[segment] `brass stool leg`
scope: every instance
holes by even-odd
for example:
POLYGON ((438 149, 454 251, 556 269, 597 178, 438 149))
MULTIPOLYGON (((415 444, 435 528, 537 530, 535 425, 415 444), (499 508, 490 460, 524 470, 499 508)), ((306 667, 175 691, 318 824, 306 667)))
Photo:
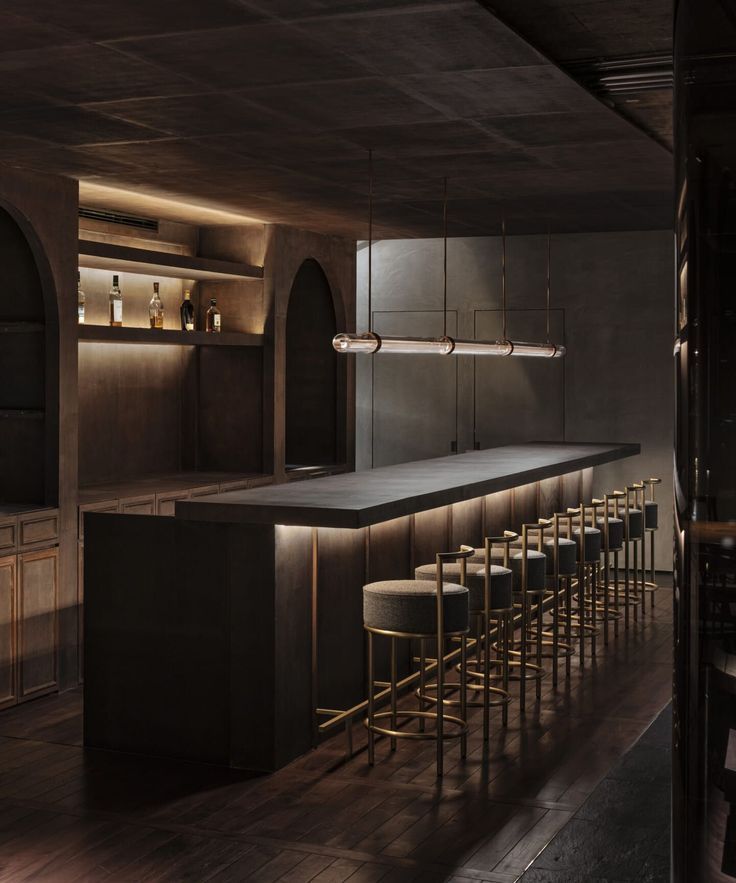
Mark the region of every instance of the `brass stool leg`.
POLYGON ((375 761, 375 735, 373 731, 374 721, 374 662, 373 633, 368 631, 368 739, 368 759, 369 765, 373 766, 375 761))
MULTIPOLYGON (((656 585, 655 551, 655 530, 650 531, 650 551, 651 581, 654 587, 656 585)), ((653 609, 655 605, 656 588, 650 593, 651 597, 651 608, 653 609)))
POLYGON ((580 651, 579 652, 580 659, 579 660, 580 667, 584 667, 585 663, 585 598, 586 580, 585 563, 578 564, 578 600, 580 651))
POLYGON ((438 700, 436 704, 436 712, 437 716, 436 721, 436 769, 438 778, 443 776, 444 723, 444 667, 442 663, 442 647, 438 638, 437 661, 437 692, 438 700))
POLYGON ((629 547, 629 540, 625 538, 624 545, 624 590, 625 612, 625 626, 628 630, 630 622, 630 598, 629 547))
POLYGON ((634 609, 634 623, 638 622, 638 616, 640 600, 639 598, 638 575, 638 542, 634 540, 633 543, 633 575, 634 609))
MULTIPOLYGON (((620 595, 618 551, 614 551, 614 603, 617 611, 620 611, 620 595)), ((619 616, 617 616, 614 625, 614 635, 617 637, 619 633, 619 616)))
POLYGON ((526 680, 527 658, 527 599, 524 593, 522 599, 521 636, 520 661, 520 711, 525 712, 526 694, 526 680))
POLYGON ((591 657, 597 656, 597 599, 598 567, 597 563, 592 563, 590 567, 591 603, 592 628, 591 635, 591 657))
POLYGON ((482 620, 485 638, 484 640, 485 648, 483 663, 484 682, 483 687, 483 736, 484 742, 489 740, 490 724, 490 656, 492 650, 489 633, 490 631, 490 623, 484 614, 482 620))
MULTIPOLYGON (((572 646, 572 608, 573 604, 572 599, 572 575, 566 576, 566 641, 571 648, 572 646)), ((570 680, 571 674, 571 653, 566 654, 566 678, 570 680)))
POLYGON ((553 618, 552 651, 552 678, 553 686, 556 687, 558 682, 558 675, 559 627, 559 613, 560 591, 561 587, 559 578, 555 578, 554 597, 554 601, 552 610, 553 618))
MULTIPOLYGON (((460 682, 460 716, 463 721, 467 721, 467 693, 466 689, 467 671, 467 638, 464 634, 461 638, 461 659, 460 682)), ((461 737, 461 759, 467 758, 467 733, 463 733, 461 737)))
POLYGON ((646 538, 644 534, 641 539, 641 570, 640 575, 641 595, 642 615, 646 615, 646 582, 645 559, 646 538))
MULTIPOLYGON (((510 641, 513 635, 513 608, 506 612, 499 621, 499 627, 503 626, 503 645, 502 680, 503 689, 508 695, 509 689, 509 679, 510 641)), ((502 723, 505 728, 508 724, 508 702, 504 702, 502 708, 502 723)))
POLYGON ((536 679, 536 696, 537 702, 541 702, 541 694, 542 680, 541 673, 543 659, 542 661, 543 639, 542 635, 543 629, 543 594, 537 594, 537 605, 536 622, 537 626, 536 643, 536 663, 538 667, 539 675, 536 679))
MULTIPOLYGON (((426 665, 425 642, 424 638, 419 638, 420 647, 419 674, 419 704, 420 710, 424 710, 424 701, 426 681, 426 665)), ((420 716, 419 723, 419 732, 425 732, 425 719, 420 716)))
MULTIPOLYGON (((396 638, 391 636, 390 663, 390 677, 391 683, 390 687, 391 717, 391 729, 396 731, 397 725, 397 720, 396 716, 397 708, 397 659, 396 638)), ((397 741, 395 737, 391 737, 390 742, 391 751, 395 751, 397 746, 397 741)))
POLYGON ((605 551, 604 558, 604 573, 603 588, 604 594, 603 598, 604 612, 604 646, 608 646, 609 640, 609 625, 610 603, 609 595, 610 587, 610 579, 609 568, 610 562, 609 557, 609 553, 605 551))

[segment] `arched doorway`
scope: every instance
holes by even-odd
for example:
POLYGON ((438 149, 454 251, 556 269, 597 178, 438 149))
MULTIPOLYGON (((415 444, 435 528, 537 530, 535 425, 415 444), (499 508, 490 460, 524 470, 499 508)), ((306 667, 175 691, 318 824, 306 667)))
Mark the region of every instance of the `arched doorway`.
POLYGON ((338 329, 332 292, 324 272, 317 261, 308 259, 303 262, 296 275, 290 293, 286 326, 285 458, 286 468, 332 465, 345 459, 339 443, 338 363, 331 342, 338 329))
POLYGON ((3 290, 0 294, 0 435, 0 504, 56 504, 58 497, 58 434, 58 403, 56 357, 58 349, 58 328, 55 314, 47 309, 44 286, 32 243, 21 225, 10 212, 0 206, 0 264, 3 268, 3 290))

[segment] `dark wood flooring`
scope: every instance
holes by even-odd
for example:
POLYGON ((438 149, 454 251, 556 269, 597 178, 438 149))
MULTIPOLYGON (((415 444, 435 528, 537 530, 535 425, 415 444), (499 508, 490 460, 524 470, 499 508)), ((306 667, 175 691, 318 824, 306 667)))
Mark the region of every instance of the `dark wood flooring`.
POLYGON ((484 748, 474 713, 467 760, 461 762, 457 746, 448 749, 445 778, 438 784, 434 773, 434 744, 403 742, 392 756, 385 741, 378 744, 376 767, 367 767, 362 727, 355 727, 356 754, 347 761, 342 733, 276 774, 257 777, 211 768, 81 748, 82 694, 78 691, 43 699, 0 713, 0 881, 218 881, 290 881, 294 883, 481 881, 515 882, 669 702, 671 682, 671 589, 661 589, 654 612, 604 647, 601 639, 597 658, 581 672, 574 661, 572 679, 555 690, 547 679, 539 708, 532 700, 523 719, 512 704, 508 729, 500 728, 500 712, 494 712, 492 741, 484 748))

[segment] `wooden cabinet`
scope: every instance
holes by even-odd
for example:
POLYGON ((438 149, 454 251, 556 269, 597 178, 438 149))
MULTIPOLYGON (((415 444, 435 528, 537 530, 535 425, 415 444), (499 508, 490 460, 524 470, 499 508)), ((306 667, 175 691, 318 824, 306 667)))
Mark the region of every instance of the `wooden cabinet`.
POLYGON ((18 655, 18 694, 19 700, 57 689, 58 603, 58 547, 18 554, 17 617, 18 655))
POLYGON ((17 639, 16 624, 17 584, 16 580, 17 566, 16 555, 0 558, 0 708, 17 703, 17 678, 16 657, 17 639))

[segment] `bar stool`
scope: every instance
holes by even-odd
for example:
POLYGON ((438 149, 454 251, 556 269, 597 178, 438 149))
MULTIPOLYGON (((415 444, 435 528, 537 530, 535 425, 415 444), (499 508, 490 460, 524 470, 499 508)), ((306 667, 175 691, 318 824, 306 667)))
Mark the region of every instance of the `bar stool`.
MULTIPOLYGON (((456 738, 460 740, 462 757, 466 757, 468 729, 465 704, 466 637, 469 627, 468 589, 463 585, 444 582, 443 568, 448 562, 459 561, 464 567, 471 552, 447 552, 436 555, 436 579, 434 584, 425 580, 393 580, 370 583, 363 587, 363 612, 364 628, 368 636, 368 715, 364 722, 368 732, 368 761, 371 766, 375 761, 375 735, 390 737, 391 750, 395 750, 398 738, 418 740, 435 739, 437 749, 437 777, 443 776, 444 741, 456 738), (398 682, 396 645, 397 639, 437 639, 437 696, 445 698, 444 653, 445 639, 461 637, 460 716, 446 715, 443 701, 437 701, 434 712, 424 709, 399 711, 397 707, 398 682), (391 642, 390 711, 375 711, 374 635, 388 636, 391 642), (398 729, 398 718, 435 721, 435 730, 414 732, 398 729), (450 724, 454 729, 446 732, 444 724, 450 724), (387 719, 389 727, 376 722, 387 719)), ((420 687, 424 686, 426 667, 423 658, 420 662, 420 687)))
POLYGON ((587 526, 587 507, 582 503, 578 509, 568 509, 568 513, 578 520, 579 526, 573 530, 573 536, 578 542, 578 599, 580 614, 581 636, 580 665, 584 667, 585 657, 585 639, 588 599, 588 585, 589 591, 591 614, 591 624, 588 630, 591 643, 591 657, 597 656, 598 612, 598 590, 601 552, 601 532, 597 527, 587 526))
MULTIPOLYGON (((650 542, 650 580, 644 582, 645 591, 650 595, 652 609, 655 604, 655 594, 659 587, 656 581, 655 546, 655 533, 658 528, 658 504, 655 499, 655 486, 662 482, 661 478, 650 478, 643 481, 643 485, 648 485, 650 490, 650 498, 644 501, 644 531, 649 534, 650 542)), ((644 542, 642 552, 644 558, 646 554, 646 542, 644 542)))
MULTIPOLYGON (((483 708, 483 740, 488 741, 490 729, 490 707, 501 706, 503 727, 508 725, 508 705, 511 700, 509 689, 509 644, 513 630, 512 574, 508 567, 491 564, 493 543, 508 544, 518 537, 515 533, 506 532, 502 537, 487 537, 484 543, 484 564, 467 563, 465 579, 469 594, 469 612, 475 623, 475 662, 469 662, 466 671, 466 683, 468 691, 482 694, 480 698, 466 700, 466 706, 483 708), (497 658, 492 658, 491 632, 495 624, 497 658), (501 679, 502 687, 490 684, 493 679, 501 679), (491 667, 502 669, 500 675, 491 673, 491 667)), ((462 579, 463 563, 446 565, 443 570, 445 580, 453 583, 462 579)), ((436 580, 436 565, 430 564, 415 568, 415 579, 436 580)), ((427 691, 434 689, 434 685, 426 685, 424 694, 417 690, 417 697, 433 703, 434 698, 427 696, 427 691)), ((462 546, 461 551, 474 556, 477 551, 472 547, 462 546)), ((458 700, 445 698, 445 704, 456 705, 458 700)))
POLYGON ((642 509, 637 506, 640 491, 643 492, 643 485, 635 483, 625 488, 624 511, 625 573, 626 623, 628 627, 628 607, 633 606, 634 619, 637 623, 639 607, 642 602, 639 589, 639 543, 644 537, 644 522, 642 509), (631 600, 630 590, 631 572, 631 563, 633 563, 633 587, 634 601, 631 600), (633 551, 633 562, 631 561, 630 546, 633 551))
MULTIPOLYGON (((525 711, 526 680, 535 680, 537 684, 537 697, 541 700, 541 680, 545 674, 542 662, 542 631, 530 638, 531 614, 534 608, 529 602, 538 596, 537 616, 541 617, 545 588, 546 557, 541 550, 545 524, 534 523, 522 526, 521 544, 512 554, 509 545, 519 540, 516 534, 506 531, 503 538, 498 538, 494 541, 507 543, 502 558, 505 567, 511 568, 513 582, 514 606, 521 611, 521 636, 518 650, 512 634, 508 651, 510 668, 519 674, 510 673, 508 678, 520 681, 520 709, 525 711), (539 532, 538 550, 529 549, 529 533, 539 532), (535 663, 528 660, 530 642, 535 646, 535 663)), ((476 550, 475 555, 470 559, 471 563, 486 564, 486 551, 476 550)), ((491 559, 499 555, 500 549, 490 549, 491 559)), ((500 649, 497 643, 493 649, 500 649)))
POLYGON ((617 516, 618 499, 624 496, 624 492, 614 491, 609 494, 604 494, 603 499, 596 499, 592 501, 596 514, 596 525, 602 532, 604 587, 604 644, 608 645, 609 631, 608 623, 612 618, 614 622, 614 634, 618 635, 619 620, 623 617, 620 607, 618 554, 623 549, 624 525, 623 520, 617 516), (613 553, 614 586, 612 590, 610 585, 611 553, 613 553), (603 516, 597 516, 597 508, 603 504, 603 516), (611 609, 610 600, 613 591, 613 609, 611 609))
MULTIPOLYGON (((545 523, 553 525, 553 537, 544 541, 545 551, 547 555, 546 566, 547 577, 552 579, 554 597, 552 610, 553 616, 553 623, 551 635, 552 655, 552 676, 553 686, 557 686, 559 655, 565 656, 566 678, 571 677, 571 660, 574 650, 572 639, 572 619, 569 615, 565 617, 566 629, 564 642, 559 642, 560 622, 560 594, 565 591, 565 608, 568 612, 572 608, 573 578, 577 573, 577 545, 573 539, 562 536, 560 529, 562 516, 558 513, 545 523)), ((549 638, 551 633, 545 631, 545 636, 549 638)))
POLYGON ((546 588, 546 556, 542 550, 544 543, 544 533, 548 523, 535 522, 522 524, 521 550, 511 556, 510 561, 513 578, 513 589, 517 599, 515 605, 521 608, 521 631, 518 668, 520 687, 519 708, 525 712, 527 680, 534 680, 536 684, 536 700, 541 701, 541 682, 545 675, 543 664, 543 620, 543 605, 546 588), (538 538, 537 550, 529 549, 529 536, 536 533, 538 538), (528 650, 530 642, 535 648, 535 662, 528 663, 528 650), (536 601, 536 632, 531 634, 532 615, 535 611, 533 601, 536 601))

